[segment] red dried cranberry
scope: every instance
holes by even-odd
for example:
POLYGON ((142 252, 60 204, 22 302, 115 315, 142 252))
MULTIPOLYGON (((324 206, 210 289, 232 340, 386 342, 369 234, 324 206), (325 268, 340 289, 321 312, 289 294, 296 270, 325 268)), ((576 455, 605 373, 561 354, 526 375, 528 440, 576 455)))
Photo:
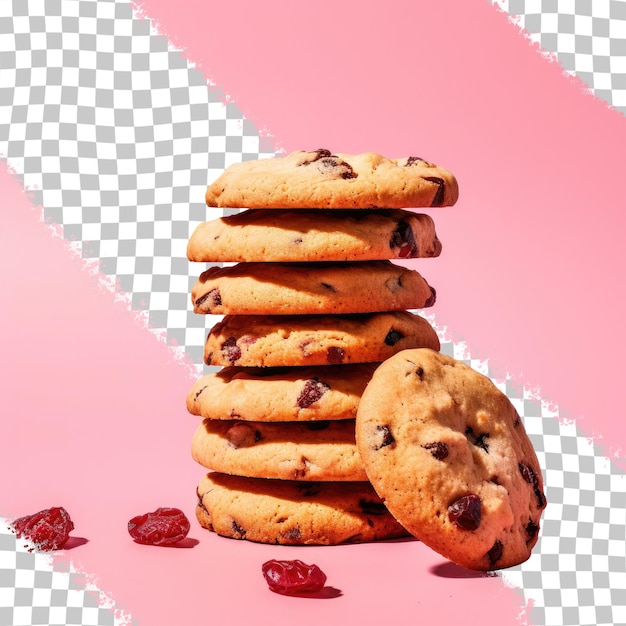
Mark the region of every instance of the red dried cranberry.
POLYGON ((316 377, 311 378, 306 381, 297 399, 296 403, 299 408, 307 408, 321 399, 324 394, 330 389, 330 386, 325 382, 316 377))
POLYGON ((27 539, 33 542, 37 549, 44 551, 58 550, 67 542, 70 532, 74 529, 74 525, 67 511, 62 507, 53 507, 18 519, 13 522, 12 526, 16 533, 17 537, 27 539))
POLYGON ((174 545, 186 537, 190 529, 190 522, 180 509, 163 507, 152 512, 134 517, 128 523, 128 532, 137 543, 149 545, 164 546, 174 545))
POLYGON ((288 595, 296 595, 303 592, 315 592, 320 591, 324 587, 327 577, 316 564, 309 565, 297 559, 295 560, 272 560, 265 562, 262 566, 263 575, 270 589, 277 593, 288 595))
POLYGON ((461 529, 471 531, 476 530, 480 524, 481 518, 481 501, 479 496, 475 494, 470 494, 461 497, 452 503, 448 508, 448 512, 449 520, 455 524, 461 529))

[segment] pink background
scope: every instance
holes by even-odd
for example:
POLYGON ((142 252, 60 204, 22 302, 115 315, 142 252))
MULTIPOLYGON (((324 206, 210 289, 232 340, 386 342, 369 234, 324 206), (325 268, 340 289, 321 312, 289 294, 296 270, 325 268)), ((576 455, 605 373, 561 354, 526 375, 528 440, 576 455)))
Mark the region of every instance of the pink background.
MULTIPOLYGON (((566 77, 558 64, 548 62, 487 1, 459 2, 311 3, 254 2, 220 3, 145 1, 141 9, 262 129, 272 134, 284 150, 323 148, 345 152, 372 150, 391 156, 419 155, 451 169, 459 179, 462 197, 455 208, 432 210, 445 251, 439 259, 415 264, 439 293, 433 314, 452 340, 466 342, 473 357, 488 359, 492 370, 534 388, 623 466, 625 431, 620 411, 623 375, 618 363, 625 347, 623 278, 623 183, 626 119, 584 92, 582 84, 566 77)), ((471 608, 483 624, 518 624, 524 607, 520 593, 506 588, 498 578, 482 578, 450 565, 416 541, 330 548, 290 549, 224 540, 193 526, 185 548, 155 550, 131 543, 124 524, 132 515, 166 505, 182 507, 192 518, 200 469, 187 453, 196 423, 183 406, 191 375, 121 302, 116 302, 39 220, 16 180, 3 170, 0 174, 0 278, 4 291, 1 336, 5 366, 2 382, 5 422, 0 448, 0 473, 15 478, 2 484, 3 515, 16 516, 49 505, 65 505, 76 522, 76 538, 67 554, 142 625, 207 622, 308 624, 357 618, 365 624, 391 621, 453 624, 471 608), (342 592, 339 597, 315 600, 289 599, 269 593, 260 575, 261 562, 276 557, 316 561, 329 575, 328 584, 342 592)))

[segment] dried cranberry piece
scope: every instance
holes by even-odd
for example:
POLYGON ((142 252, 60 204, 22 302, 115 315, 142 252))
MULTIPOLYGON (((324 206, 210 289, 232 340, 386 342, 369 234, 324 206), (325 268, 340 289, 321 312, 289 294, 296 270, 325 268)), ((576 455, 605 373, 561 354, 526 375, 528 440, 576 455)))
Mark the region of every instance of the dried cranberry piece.
POLYGON ((450 521, 455 524, 461 529, 471 531, 476 530, 480 524, 481 518, 481 501, 479 496, 475 494, 468 494, 454 501, 448 508, 448 516, 450 521))
POLYGON ((379 450, 387 446, 395 444, 395 439, 388 425, 376 425, 376 442, 374 448, 375 450, 379 450))
POLYGON ((212 300, 206 307, 210 310, 217 306, 221 306, 222 304, 221 294, 218 288, 214 288, 202 296, 195 300, 195 304, 198 308, 208 300, 212 300))
POLYGON ((262 566, 262 573, 270 589, 274 592, 286 595, 296 595, 305 592, 316 592, 323 589, 327 579, 323 571, 315 564, 309 565, 298 559, 292 560, 273 560, 266 561, 262 566))
POLYGON ((429 285, 431 292, 431 296, 428 298, 424 304, 423 308, 426 308, 431 307, 435 304, 437 296, 436 289, 429 285))
POLYGON ((339 347, 332 346, 327 349, 327 362, 330 364, 338 364, 342 363, 345 355, 345 353, 343 349, 339 347))
POLYGON ((492 567, 499 561, 502 556, 503 552, 503 545, 500 540, 496 540, 491 549, 487 553, 487 557, 489 561, 489 565, 492 567))
POLYGON ((314 376, 313 378, 306 381, 297 399, 297 406, 300 408, 307 408, 316 402, 320 400, 323 395, 330 389, 330 386, 325 382, 314 376))
POLYGON ((486 452, 489 453, 489 448, 488 443, 484 440, 489 437, 489 433, 485 433, 475 434, 471 426, 468 426, 465 431, 465 434, 468 438, 472 444, 482 449, 486 452))
POLYGON ((222 352, 228 361, 233 364, 241 358, 241 348, 237 345, 237 341, 235 337, 230 337, 224 341, 222 345, 222 352))
POLYGON ((413 231, 409 223, 405 221, 399 221, 391 237, 389 244, 391 249, 397 248, 399 249, 398 256, 400 258, 408 258, 416 256, 418 252, 418 248, 413 231))
POLYGON ((538 502, 538 507, 543 508, 546 504, 545 496, 539 487, 539 481, 537 476, 533 469, 527 464, 521 461, 518 465, 519 470, 524 480, 533 486, 533 490, 538 502))
POLYGON ((174 545, 186 537, 190 529, 190 522, 180 509, 167 507, 161 507, 152 512, 134 517, 128 523, 128 531, 132 538, 138 543, 147 545, 164 546, 174 545))
POLYGON ((11 524, 16 533, 17 537, 27 539, 33 542, 36 548, 42 551, 50 551, 57 550, 63 547, 69 538, 69 533, 74 529, 74 525, 67 511, 62 507, 53 507, 17 519, 11 524))

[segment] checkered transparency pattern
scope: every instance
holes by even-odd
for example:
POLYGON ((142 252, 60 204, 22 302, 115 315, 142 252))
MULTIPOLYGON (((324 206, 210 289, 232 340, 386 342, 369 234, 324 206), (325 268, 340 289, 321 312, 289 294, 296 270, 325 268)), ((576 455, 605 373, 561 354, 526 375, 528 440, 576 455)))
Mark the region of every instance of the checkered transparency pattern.
MULTIPOLYGON (((143 317, 147 326, 202 372, 202 345, 215 317, 194 315, 190 310, 189 290, 201 269, 186 262, 186 241, 197 223, 209 217, 204 202, 205 186, 232 162, 274 155, 273 143, 248 120, 176 50, 123 0, 0 0, 0 152, 31 194, 34 205, 43 207, 43 217, 102 283, 143 317)), ((533 624, 626 624, 626 483, 624 474, 594 450, 592 444, 535 395, 506 381, 497 384, 517 406, 544 469, 548 502, 539 543, 528 562, 499 574, 531 603, 529 617, 533 624)), ((76 580, 43 556, 24 551, 9 530, 0 523, 0 626, 27 623, 71 624, 118 624, 125 617, 111 609, 100 592, 80 593, 76 580)), ((570 11, 588 18, 589 2, 513 3, 506 7, 520 16, 570 11)), ((599 2, 609 10, 609 51, 619 59, 610 71, 619 76, 620 44, 612 43, 624 18, 620 8, 624 2, 599 2)), ((442 351, 489 375, 488 363, 472 360, 465 347, 442 339, 442 351)), ((620 101, 619 81, 610 84, 613 104, 620 101)), ((568 36, 571 21, 563 20, 561 33, 568 36)))
POLYGON ((98 588, 86 584, 69 562, 52 565, 50 555, 33 551, 29 543, 17 538, 10 530, 7 521, 0 519, 0 625, 5 626, 27 626, 33 624, 45 624, 51 626, 63 626, 73 624, 88 626, 114 626, 131 625, 131 619, 119 611, 114 611, 113 604, 98 588))
POLYGON ((581 79, 589 88, 591 92, 626 115, 626 2, 622 0, 488 0, 510 14, 511 19, 527 32, 530 39, 539 45, 544 53, 557 59, 566 72, 581 79))

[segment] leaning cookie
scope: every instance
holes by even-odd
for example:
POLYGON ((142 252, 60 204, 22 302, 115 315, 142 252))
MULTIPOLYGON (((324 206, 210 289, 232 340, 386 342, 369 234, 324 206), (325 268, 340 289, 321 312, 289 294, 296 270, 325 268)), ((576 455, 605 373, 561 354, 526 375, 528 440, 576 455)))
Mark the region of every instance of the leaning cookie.
POLYGON ((424 543, 461 566, 478 570, 507 568, 527 560, 538 537, 541 513, 546 505, 541 472, 535 452, 517 412, 506 396, 486 377, 458 361, 427 348, 398 353, 378 368, 363 394, 357 415, 357 444, 370 481, 397 520, 424 543))
POLYGON ((200 223, 188 241, 187 254, 190 261, 201 262, 276 262, 359 261, 401 258, 425 258, 439 256, 442 246, 436 234, 433 220, 430 216, 397 209, 393 210, 306 210, 254 209, 200 223))
POLYGON ((354 420, 275 423, 214 420, 205 419, 197 428, 192 439, 192 458, 206 468, 228 474, 269 479, 316 481, 366 481, 367 477, 356 447, 354 420))
POLYGON ((342 420, 355 418, 360 397, 377 364, 371 363, 357 363, 338 366, 334 365, 310 367, 272 368, 240 367, 231 366, 203 376, 195 382, 187 394, 186 405, 191 414, 213 419, 277 422, 342 420))
POLYGON ((384 208, 433 207, 453 205, 458 198, 458 185, 454 176, 447 170, 415 156, 397 159, 390 159, 371 152, 355 155, 332 153, 325 149, 310 151, 297 151, 281 158, 265 159, 232 164, 206 191, 206 201, 209 206, 243 208, 384 208))
POLYGON ((227 315, 210 330, 205 344, 204 357, 205 364, 218 366, 267 367, 333 365, 352 363, 380 362, 405 348, 426 347, 439 350, 440 342, 436 332, 426 319, 407 311, 397 311, 358 315, 303 315, 287 316, 281 315, 261 316, 227 315))
POLYGON ((436 293, 419 273, 388 261, 347 263, 240 263, 234 266, 221 267, 213 266, 202 273, 192 288, 192 301, 195 313, 206 314, 259 315, 288 315, 360 313, 425 308, 435 304, 436 293))
POLYGON ((225 537, 269 544, 298 545, 332 545, 363 542, 407 536, 407 532, 389 513, 368 482, 304 482, 248 478, 212 472, 202 478, 197 488, 198 502, 196 513, 200 525, 225 537))

